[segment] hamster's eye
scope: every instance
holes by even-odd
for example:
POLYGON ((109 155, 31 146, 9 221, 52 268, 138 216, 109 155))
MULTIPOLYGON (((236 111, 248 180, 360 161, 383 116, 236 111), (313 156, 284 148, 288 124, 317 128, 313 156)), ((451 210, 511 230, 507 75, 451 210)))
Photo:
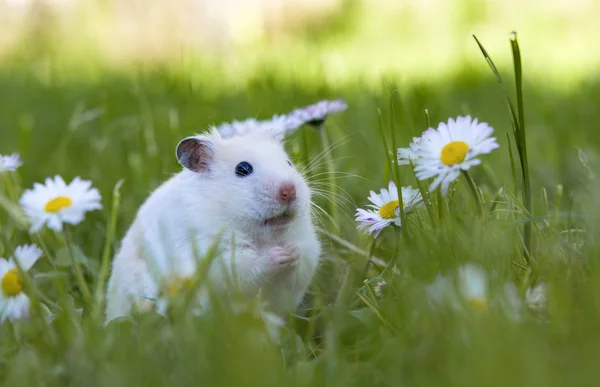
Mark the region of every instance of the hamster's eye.
POLYGON ((240 177, 245 177, 253 173, 253 168, 251 164, 247 162, 243 161, 238 164, 235 169, 236 175, 240 177))
POLYGON ((287 160, 287 164, 291 167, 293 166, 291 162, 292 161, 287 160))

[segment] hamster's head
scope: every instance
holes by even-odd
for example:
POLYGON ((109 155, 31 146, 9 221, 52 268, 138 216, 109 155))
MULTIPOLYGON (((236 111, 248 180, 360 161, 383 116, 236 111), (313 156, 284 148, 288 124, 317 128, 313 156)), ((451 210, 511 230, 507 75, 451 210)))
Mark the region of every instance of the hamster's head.
POLYGON ((179 143, 177 149, 177 157, 180 164, 186 169, 194 173, 193 179, 199 179, 202 185, 211 191, 210 195, 220 214, 232 224, 243 227, 259 227, 265 230, 283 229, 302 216, 309 216, 311 195, 308 185, 291 162, 280 141, 265 133, 252 133, 241 136, 224 139, 214 130, 209 134, 186 138, 179 143))

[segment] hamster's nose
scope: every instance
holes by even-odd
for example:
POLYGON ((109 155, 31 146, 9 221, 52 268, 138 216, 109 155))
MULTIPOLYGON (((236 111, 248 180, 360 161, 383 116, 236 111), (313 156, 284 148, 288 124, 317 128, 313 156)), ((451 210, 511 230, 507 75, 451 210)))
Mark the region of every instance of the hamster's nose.
POLYGON ((280 186, 278 199, 283 202, 291 202, 295 199, 296 195, 295 185, 291 182, 283 182, 280 186))

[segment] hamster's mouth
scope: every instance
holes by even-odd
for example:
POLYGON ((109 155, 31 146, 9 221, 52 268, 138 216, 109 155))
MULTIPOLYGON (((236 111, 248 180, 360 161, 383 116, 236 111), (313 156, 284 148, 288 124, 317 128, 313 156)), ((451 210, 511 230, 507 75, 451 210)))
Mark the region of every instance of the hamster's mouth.
POLYGON ((266 226, 284 226, 291 222, 293 219, 295 214, 291 211, 287 211, 279 215, 267 219, 262 223, 266 226))

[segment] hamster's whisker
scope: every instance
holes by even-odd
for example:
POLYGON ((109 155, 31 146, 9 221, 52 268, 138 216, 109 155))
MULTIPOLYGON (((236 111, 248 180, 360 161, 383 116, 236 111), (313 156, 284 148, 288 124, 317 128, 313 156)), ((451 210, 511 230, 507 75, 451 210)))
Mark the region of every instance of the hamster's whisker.
POLYGON ((318 210, 329 219, 338 232, 341 232, 341 229, 339 225, 334 218, 330 215, 321 207, 317 204, 313 202, 311 202, 311 205, 318 210))
MULTIPOLYGON (((299 171, 300 174, 304 176, 308 176, 312 172, 321 168, 326 169, 327 165, 329 161, 325 159, 320 159, 318 160, 313 160, 310 165, 307 165, 306 167, 299 171)), ((333 163, 343 160, 347 160, 353 158, 350 156, 341 156, 336 158, 332 158, 331 161, 333 163)))
POLYGON ((351 195, 345 190, 341 188, 335 187, 342 192, 331 192, 331 190, 327 188, 332 183, 321 183, 319 184, 311 185, 311 191, 319 196, 332 199, 333 200, 338 200, 338 204, 342 202, 350 206, 356 207, 356 203, 352 199, 351 195))
MULTIPOLYGON (((327 165, 327 161, 320 158, 321 159, 314 160, 310 162, 310 168, 305 168, 300 171, 304 173, 309 172, 313 170, 318 167, 327 165)), ((332 158, 330 161, 335 162, 343 160, 348 160, 354 158, 351 156, 338 156, 340 157, 332 158)))
POLYGON ((310 182, 317 181, 324 181, 335 180, 343 178, 357 178, 365 180, 369 180, 367 178, 354 174, 350 173, 337 171, 331 172, 324 172, 316 174, 304 179, 310 182), (320 179, 315 179, 318 177, 320 179), (321 177, 326 176, 328 177, 321 177))
MULTIPOLYGON (((351 199, 351 195, 344 189, 332 183, 330 183, 326 181, 319 181, 317 182, 313 182, 308 186, 312 189, 323 189, 327 187, 334 187, 342 192, 343 193, 336 193, 336 195, 341 195, 346 197, 349 201, 353 202, 351 199)), ((331 190, 327 189, 326 190, 330 192, 331 190)))
POLYGON ((351 211, 351 207, 356 207, 351 200, 347 199, 343 195, 339 194, 332 194, 328 191, 314 190, 315 195, 314 196, 318 198, 324 198, 325 200, 329 200, 334 202, 338 205, 342 207, 347 211, 351 211))
POLYGON ((301 174, 309 172, 313 169, 315 164, 324 159, 327 154, 340 147, 348 142, 347 135, 334 142, 322 151, 300 171, 301 174))

